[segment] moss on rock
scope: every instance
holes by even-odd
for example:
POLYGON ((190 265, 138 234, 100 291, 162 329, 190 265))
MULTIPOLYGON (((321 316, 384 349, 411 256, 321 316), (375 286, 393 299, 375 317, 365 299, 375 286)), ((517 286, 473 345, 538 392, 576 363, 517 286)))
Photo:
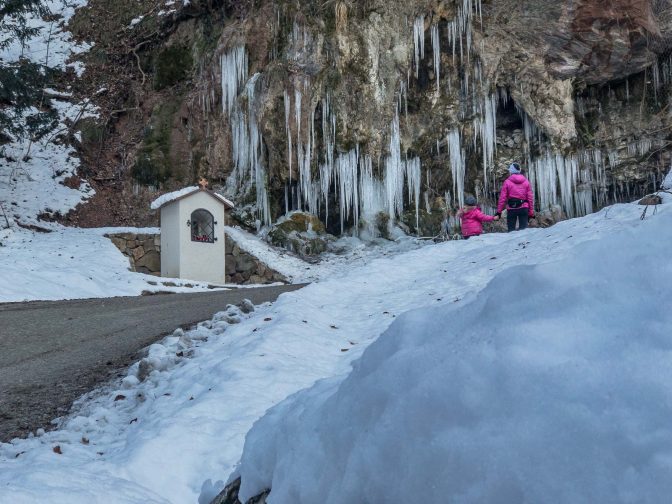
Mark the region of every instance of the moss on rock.
POLYGON ((329 242, 333 237, 327 234, 324 225, 317 216, 311 214, 300 212, 294 212, 285 220, 273 226, 268 235, 268 241, 276 246, 284 248, 305 257, 318 255, 326 251, 329 242))
POLYGON ((154 89, 160 90, 174 85, 184 80, 190 75, 193 65, 193 58, 190 50, 187 46, 174 45, 166 48, 156 55, 154 62, 154 89))
POLYGON ((171 154, 171 134, 174 116, 179 107, 179 102, 169 102, 156 107, 152 115, 152 122, 145 129, 145 137, 132 170, 132 175, 134 179, 143 184, 157 186, 167 181, 174 174, 174 169, 171 154))

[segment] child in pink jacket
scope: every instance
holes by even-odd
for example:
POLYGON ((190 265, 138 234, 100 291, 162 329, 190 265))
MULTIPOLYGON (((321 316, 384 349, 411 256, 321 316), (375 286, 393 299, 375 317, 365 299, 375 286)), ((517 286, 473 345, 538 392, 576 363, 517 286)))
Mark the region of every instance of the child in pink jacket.
POLYGON ((484 214, 477 205, 476 197, 468 196, 465 199, 465 207, 460 209, 457 214, 457 216, 461 221, 461 226, 463 238, 467 239, 472 236, 477 236, 483 233, 482 223, 500 219, 496 215, 495 217, 484 214))

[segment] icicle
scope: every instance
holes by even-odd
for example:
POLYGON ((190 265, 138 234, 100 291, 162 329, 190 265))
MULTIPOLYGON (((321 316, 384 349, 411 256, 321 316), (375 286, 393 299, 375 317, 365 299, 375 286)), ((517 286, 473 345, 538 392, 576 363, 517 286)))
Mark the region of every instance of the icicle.
POLYGON ((391 126, 391 131, 389 147, 389 155, 385 164, 385 180, 386 198, 388 214, 391 220, 402 213, 403 208, 404 166, 401 157, 399 118, 396 113, 391 126))
POLYGON ((615 168, 620 162, 620 158, 617 150, 610 150, 607 154, 610 168, 615 168))
POLYGON ((335 132, 336 134, 335 117, 331 110, 331 99, 329 93, 322 100, 322 132, 325 163, 321 164, 319 169, 320 175, 320 189, 325 205, 325 222, 328 223, 329 211, 329 192, 333 178, 334 164, 335 132))
POLYGON ((415 72, 416 80, 419 76, 419 69, 421 61, 425 57, 424 50, 424 16, 422 15, 416 18, 414 22, 413 29, 414 48, 415 62, 415 72))
POLYGON ((459 207, 464 206, 464 181, 465 173, 464 152, 461 146, 461 140, 459 130, 455 128, 448 133, 447 139, 450 161, 451 172, 453 183, 453 203, 456 203, 455 198, 457 195, 457 202, 459 207))
POLYGON ((480 136, 482 151, 483 173, 484 186, 486 191, 488 187, 488 168, 494 164, 494 158, 496 151, 496 124, 497 96, 495 93, 484 99, 484 105, 481 119, 474 119, 475 133, 474 141, 476 140, 476 136, 480 136))
POLYGON ((315 107, 311 105, 311 109, 309 129, 309 140, 304 157, 304 173, 306 173, 306 192, 309 196, 307 202, 310 213, 317 214, 319 211, 319 187, 316 183, 312 181, 312 168, 314 156, 315 144, 315 107))
POLYGON ((244 193, 253 184, 256 188, 256 205, 260 223, 266 225, 270 224, 270 210, 266 185, 266 172, 263 164, 262 153, 263 138, 259 130, 256 112, 256 84, 261 74, 256 73, 246 84, 246 91, 248 107, 246 113, 241 109, 237 101, 232 104, 229 113, 229 119, 231 128, 232 148, 232 156, 234 163, 234 169, 227 183, 230 188, 234 188, 240 193, 244 193), (243 192, 242 188, 247 188, 243 192))
POLYGON ((448 22, 447 27, 447 37, 452 50, 453 65, 456 63, 456 51, 457 31, 457 26, 455 20, 448 22))
POLYGON ((606 172, 604 160, 601 149, 590 149, 585 151, 580 152, 580 159, 583 166, 588 166, 589 168, 585 174, 582 170, 582 181, 590 181, 590 185, 592 189, 592 199, 600 206, 605 205, 607 201, 607 193, 606 172))
POLYGON ((368 234, 372 237, 377 237, 379 233, 376 225, 377 215, 386 209, 385 201, 385 192, 382 183, 373 177, 372 159, 367 155, 360 158, 360 177, 359 181, 360 217, 365 223, 365 228, 368 234))
POLYGON ((406 161, 406 175, 408 187, 408 191, 409 203, 413 200, 415 204, 416 224, 416 229, 419 235, 419 208, 420 196, 421 174, 421 163, 420 158, 416 157, 406 161))
POLYGON ((284 94, 285 116, 285 128, 287 133, 288 145, 288 156, 289 178, 289 182, 291 186, 292 178, 292 142, 290 124, 291 99, 289 94, 285 89, 284 94))
POLYGON ((662 80, 665 85, 668 85, 672 83, 672 53, 667 58, 667 59, 662 65, 662 80))
POLYGON ((407 121, 408 119, 408 101, 407 90, 407 86, 402 80, 401 85, 401 90, 400 95, 403 96, 404 106, 404 116, 407 121))
POLYGON ((529 165, 530 173, 530 181, 533 186, 536 187, 535 196, 541 211, 550 210, 557 205, 557 172, 555 164, 555 159, 549 152, 544 156, 539 158, 529 165))
POLYGON ((353 213, 355 228, 357 231, 359 224, 359 201, 358 182, 359 146, 347 153, 341 155, 337 158, 335 167, 339 188, 340 215, 341 233, 344 233, 344 225, 345 219, 349 218, 351 212, 353 213))
POLYGON ((545 211, 557 205, 557 195, 559 189, 562 208, 569 217, 577 216, 577 208, 574 198, 574 194, 576 190, 578 173, 578 160, 576 156, 566 158, 559 154, 546 153, 543 157, 536 160, 531 166, 534 171, 532 177, 537 188, 536 193, 540 208, 545 211))
POLYGON ((299 182, 297 186, 297 204, 301 207, 304 179, 304 150, 301 135, 301 127, 302 119, 301 115, 302 111, 302 94, 299 89, 295 89, 294 102, 294 106, 296 130, 296 145, 297 167, 299 182))
POLYGON ((300 90, 296 89, 295 92, 295 112, 297 136, 297 142, 300 142, 301 134, 301 128, 302 98, 302 94, 300 90))
POLYGON ((433 52, 434 70, 435 74, 437 94, 440 93, 440 55, 441 57, 440 47, 439 28, 438 24, 434 24, 431 28, 431 37, 433 52))
POLYGON ((244 46, 237 46, 221 56, 221 70, 222 102, 223 110, 227 115, 232 112, 241 87, 246 83, 248 71, 248 62, 247 53, 244 46))
POLYGON ((657 57, 652 66, 652 75, 654 95, 654 100, 657 101, 658 97, 658 91, 661 85, 660 71, 659 66, 658 59, 657 57))
POLYGON ((630 98, 629 83, 629 78, 626 78, 625 84, 626 92, 626 102, 629 102, 630 98))
POLYGON ((593 212, 593 200, 592 183, 590 171, 587 169, 581 169, 579 174, 581 182, 577 185, 575 196, 576 216, 584 216, 593 212))

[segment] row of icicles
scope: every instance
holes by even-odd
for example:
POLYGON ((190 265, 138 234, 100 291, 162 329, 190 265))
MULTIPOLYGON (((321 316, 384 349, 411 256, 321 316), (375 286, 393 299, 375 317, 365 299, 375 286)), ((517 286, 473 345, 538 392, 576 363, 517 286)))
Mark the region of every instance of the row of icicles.
MULTIPOLYGON (((336 117, 329 93, 321 100, 322 124, 322 145, 315 145, 315 107, 311 107, 310 117, 304 121, 304 93, 309 87, 307 82, 284 94, 289 182, 286 187, 285 210, 300 208, 315 214, 323 212, 328 222, 329 196, 334 192, 339 205, 339 216, 342 233, 351 217, 356 235, 362 225, 375 235, 376 216, 383 211, 394 221, 402 214, 406 205, 414 205, 418 228, 422 172, 420 158, 402 155, 399 115, 408 108, 403 106, 410 80, 410 71, 407 82, 403 82, 391 126, 387 157, 374 169, 371 156, 361 152, 359 145, 347 152, 338 152, 336 144, 336 117), (318 150, 323 161, 318 163, 318 150)), ((455 19, 447 24, 446 32, 454 61, 461 66, 460 103, 460 118, 473 117, 473 145, 465 145, 459 126, 452 127, 444 137, 452 178, 452 204, 461 207, 464 203, 467 150, 479 148, 482 155, 483 183, 475 192, 488 193, 497 149, 496 120, 498 106, 510 99, 506 90, 498 87, 493 94, 491 84, 483 80, 480 61, 472 52, 472 32, 475 15, 481 16, 480 0, 463 0, 455 19)), ((228 183, 230 189, 237 193, 256 187, 256 204, 260 225, 269 225, 271 221, 268 191, 268 169, 263 154, 263 139, 258 124, 255 95, 260 74, 248 75, 248 57, 244 46, 237 46, 221 56, 222 106, 231 126, 234 169, 228 183), (242 107, 238 99, 245 93, 247 107, 242 107)), ((544 210, 560 206, 569 217, 592 213, 594 200, 599 205, 606 204, 606 166, 614 167, 615 152, 608 153, 606 163, 600 150, 596 149, 565 157, 545 149, 540 157, 531 160, 529 147, 534 138, 541 143, 542 133, 522 109, 517 107, 524 124, 525 148, 530 179, 536 190, 539 207, 544 210)), ((425 53, 425 19, 421 16, 413 22, 414 63, 416 79, 425 53)), ((441 34, 438 23, 430 26, 436 93, 441 94, 441 34)), ((294 60, 308 46, 310 34, 295 23, 288 55, 294 60)), ((659 80, 667 80, 669 70, 666 66, 659 80)), ((451 92, 451 79, 444 77, 447 88, 451 92)), ((641 145, 637 148, 643 153, 647 145, 641 145)), ((437 140, 437 155, 441 145, 437 140)))

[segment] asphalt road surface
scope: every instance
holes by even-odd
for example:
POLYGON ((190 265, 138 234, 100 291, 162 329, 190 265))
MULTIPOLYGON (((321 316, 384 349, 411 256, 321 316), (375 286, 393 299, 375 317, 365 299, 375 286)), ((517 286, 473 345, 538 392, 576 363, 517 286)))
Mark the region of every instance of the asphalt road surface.
POLYGON ((287 285, 199 293, 62 301, 0 304, 0 442, 26 435, 40 427, 49 428, 51 420, 67 413, 75 399, 102 383, 121 374, 123 368, 140 358, 143 349, 179 327, 185 328, 210 318, 229 304, 237 304, 247 298, 255 304, 276 300, 280 294, 299 289, 303 285, 287 285))

